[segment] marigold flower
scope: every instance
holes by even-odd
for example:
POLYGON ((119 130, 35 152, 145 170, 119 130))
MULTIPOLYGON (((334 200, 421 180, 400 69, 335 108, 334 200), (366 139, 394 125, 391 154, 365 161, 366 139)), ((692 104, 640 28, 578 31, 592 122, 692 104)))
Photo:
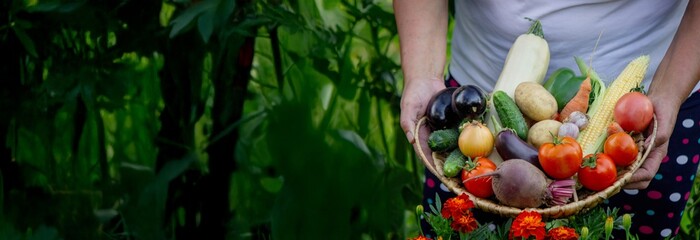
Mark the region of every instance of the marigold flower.
POLYGON ((589 231, 588 227, 584 226, 583 226, 580 231, 581 231, 581 239, 588 239, 589 235, 589 231))
POLYGON ((468 233, 474 231, 477 227, 478 229, 478 223, 474 217, 472 212, 467 212, 469 213, 456 217, 456 219, 453 215, 453 220, 451 224, 452 229, 459 232, 464 233, 468 233))
POLYGON ((532 211, 522 211, 515 219, 512 224, 509 233, 509 239, 529 239, 531 236, 538 240, 544 239, 545 235, 545 224, 542 220, 542 216, 538 212, 532 211))
POLYGON ((408 240, 433 240, 430 238, 428 238, 422 235, 420 235, 414 238, 408 238, 408 240))
POLYGON ((614 220, 612 216, 608 216, 606 219, 604 226, 604 230, 606 238, 608 240, 611 235, 613 230, 614 224, 614 220))
POLYGON ((627 213, 623 215, 622 219, 622 223, 623 227, 625 230, 629 230, 630 229, 632 224, 632 219, 631 221, 632 216, 629 214, 627 213))
POLYGON ((553 228, 549 230, 547 239, 556 240, 575 240, 579 239, 579 237, 575 230, 575 229, 569 227, 561 226, 559 227, 553 228))
POLYGON ((420 216, 421 215, 423 215, 424 211, 424 207, 421 205, 417 205, 416 208, 415 213, 416 211, 416 214, 420 216))
POLYGON ((442 208, 441 215, 445 218, 451 218, 456 219, 463 215, 469 214, 471 212, 470 209, 474 207, 473 203, 469 198, 469 196, 464 193, 460 195, 449 199, 444 203, 442 208))

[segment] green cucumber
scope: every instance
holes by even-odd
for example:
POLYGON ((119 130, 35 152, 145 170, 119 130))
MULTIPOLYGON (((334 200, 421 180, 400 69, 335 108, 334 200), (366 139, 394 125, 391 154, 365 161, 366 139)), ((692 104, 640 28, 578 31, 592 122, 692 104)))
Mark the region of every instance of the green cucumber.
POLYGON ((428 145, 432 151, 437 152, 446 152, 455 149, 457 146, 458 141, 459 133, 456 129, 441 129, 443 130, 438 130, 431 133, 428 140, 428 145))
POLYGON ((465 157, 459 149, 455 149, 449 154, 445 160, 443 167, 443 172, 446 178, 447 177, 455 177, 459 174, 461 169, 465 166, 466 162, 465 157))
POLYGON ((521 139, 526 140, 528 132, 528 126, 521 112, 512 98, 502 91, 498 90, 493 95, 493 103, 499 118, 502 124, 506 128, 510 128, 514 130, 521 139))

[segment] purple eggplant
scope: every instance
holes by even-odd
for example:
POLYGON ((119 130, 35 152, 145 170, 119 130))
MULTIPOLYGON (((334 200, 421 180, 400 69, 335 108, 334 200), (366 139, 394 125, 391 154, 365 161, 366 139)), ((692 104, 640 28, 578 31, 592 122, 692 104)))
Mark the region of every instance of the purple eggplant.
POLYGON ((487 100, 486 93, 482 89, 475 85, 463 85, 456 89, 452 95, 452 106, 453 110, 460 118, 475 119, 482 115, 485 111, 487 107, 487 100))
POLYGON ((450 128, 457 126, 460 122, 460 118, 458 116, 454 111, 452 107, 452 95, 458 87, 449 87, 444 89, 443 89, 433 95, 428 104, 426 111, 427 120, 428 124, 432 130, 436 130, 450 128))
POLYGON ((535 147, 531 145, 519 138, 517 134, 514 130, 505 128, 499 131, 496 137, 495 142, 495 146, 496 150, 503 160, 517 159, 521 159, 525 160, 529 162, 540 169, 542 169, 539 160, 538 155, 538 151, 535 147))

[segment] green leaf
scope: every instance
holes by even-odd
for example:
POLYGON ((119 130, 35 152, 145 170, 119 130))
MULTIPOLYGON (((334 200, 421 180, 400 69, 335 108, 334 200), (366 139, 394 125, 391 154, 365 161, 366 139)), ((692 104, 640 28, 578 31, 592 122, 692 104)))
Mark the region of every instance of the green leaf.
POLYGON ((195 161, 196 157, 196 153, 191 153, 181 159, 173 160, 170 161, 165 164, 162 169, 158 172, 157 176, 157 180, 158 180, 162 183, 166 183, 171 181, 188 169, 191 164, 195 161))
POLYGON ((172 26, 169 37, 172 38, 182 33, 184 29, 185 29, 191 25, 195 18, 199 16, 203 13, 207 11, 216 7, 216 2, 213 0, 208 0, 210 1, 205 1, 197 4, 192 7, 187 9, 170 22, 172 26))
MULTIPOLYGON (((25 177, 23 180, 26 186, 39 187, 43 187, 49 185, 49 180, 47 176, 45 171, 53 171, 51 170, 45 170, 40 167, 41 166, 36 163, 27 162, 29 163, 22 163, 18 166, 20 166, 21 175, 25 177)), ((39 152, 42 155, 47 153, 39 151, 39 152)))
POLYGON ((198 19, 198 29, 203 41, 207 44, 214 30, 214 16, 215 18, 214 12, 211 11, 207 11, 201 15, 198 19))
MULTIPOLYGON (((227 20, 234 11, 236 7, 236 1, 220 1, 217 8, 217 16, 220 16, 220 19, 217 20, 221 23, 223 23, 227 20)), ((251 17, 246 17, 249 18, 251 17)))
POLYGON ((99 222, 103 223, 107 223, 108 222, 119 214, 118 211, 117 211, 113 209, 98 209, 94 210, 95 217, 97 218, 99 222))
POLYGON ((276 193, 280 191, 283 185, 283 180, 280 178, 263 177, 260 181, 262 187, 267 191, 271 193, 276 193))
POLYGON ((40 225, 34 234, 29 235, 26 239, 29 240, 49 240, 60 239, 57 229, 53 227, 48 227, 44 225, 40 225))
POLYGON ((21 26, 17 24, 12 27, 16 35, 24 47, 27 52, 32 56, 36 58, 38 57, 38 55, 36 51, 34 41, 29 37, 25 31, 21 26))
POLYGON ((225 129, 209 138, 209 143, 207 144, 211 145, 227 135, 232 133, 235 129, 239 127, 239 125, 243 124, 256 118, 262 116, 264 117, 266 115, 266 111, 264 109, 257 112, 249 114, 228 126, 225 129))
POLYGON ((60 1, 54 1, 43 1, 27 8, 27 12, 48 12, 65 13, 69 13, 74 11, 78 9, 84 5, 87 1, 83 0, 81 1, 64 3, 60 1))
POLYGON ((338 132, 341 137, 354 145, 369 157, 373 156, 372 155, 372 154, 364 141, 356 132, 348 130, 339 130, 338 132))

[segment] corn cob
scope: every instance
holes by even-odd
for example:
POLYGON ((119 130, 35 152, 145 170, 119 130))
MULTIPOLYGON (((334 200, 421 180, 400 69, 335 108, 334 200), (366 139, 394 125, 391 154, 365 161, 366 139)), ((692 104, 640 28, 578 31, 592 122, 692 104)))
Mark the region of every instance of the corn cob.
POLYGON ((626 67, 607 89, 602 97, 604 102, 593 112, 589 112, 590 120, 589 124, 581 133, 576 141, 581 145, 584 155, 591 154, 598 152, 603 144, 607 136, 606 128, 614 120, 613 115, 614 107, 620 97, 634 88, 640 85, 646 73, 650 60, 648 55, 643 55, 630 62, 626 67))

